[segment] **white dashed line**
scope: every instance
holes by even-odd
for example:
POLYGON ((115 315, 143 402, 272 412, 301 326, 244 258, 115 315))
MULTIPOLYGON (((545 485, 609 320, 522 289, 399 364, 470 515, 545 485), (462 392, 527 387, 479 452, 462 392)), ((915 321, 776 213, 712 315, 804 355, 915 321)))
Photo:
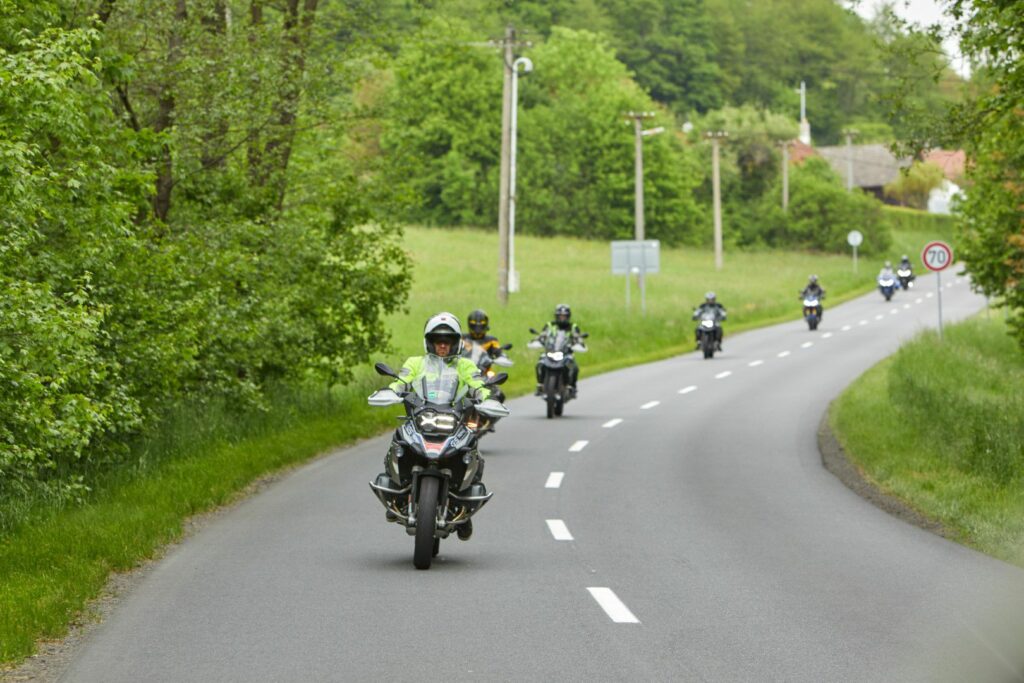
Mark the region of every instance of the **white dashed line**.
POLYGON ((903 307, 905 309, 910 309, 911 307, 912 306, 908 303, 906 304, 904 304, 903 307))
POLYGON ((931 298, 933 297, 933 293, 932 292, 928 292, 926 295, 926 298, 931 298))
POLYGON ((588 587, 587 589, 600 606, 612 621, 616 623, 640 623, 636 617, 615 594, 610 588, 604 587, 588 587))
POLYGON ((716 374, 714 379, 722 379, 730 376, 733 373, 730 371, 726 371, 716 374))
POLYGON ((862 320, 857 323, 861 326, 867 325, 870 322, 867 320, 862 320))
POLYGON ((919 304, 923 302, 923 299, 919 297, 915 300, 915 304, 919 304))
POLYGON ((574 540, 565 523, 559 519, 547 519, 546 523, 554 539, 560 541, 570 541, 574 540))
POLYGON ((756 367, 763 364, 765 362, 762 360, 756 360, 749 363, 748 364, 749 367, 756 367))
POLYGON ((789 356, 791 352, 787 350, 788 351, 783 351, 777 354, 777 357, 782 358, 789 356))
POLYGON ((651 409, 651 408, 655 407, 660 404, 660 401, 650 401, 650 402, 643 404, 643 405, 639 407, 643 410, 651 409))
POLYGON ((678 393, 681 394, 685 394, 690 393, 696 390, 697 390, 697 386, 693 385, 690 385, 679 390, 678 393))
POLYGON ((852 328, 851 327, 850 325, 846 325, 841 328, 841 331, 844 331, 842 332, 848 331, 852 328))
POLYGON ((610 420, 602 425, 603 428, 613 428, 624 421, 620 418, 615 418, 610 420))
POLYGON ((585 440, 580 440, 573 443, 569 448, 569 452, 580 452, 588 445, 589 441, 585 440))
POLYGON ((890 315, 894 315, 899 313, 899 309, 898 308, 894 308, 890 310, 890 315))
POLYGON ((833 333, 831 332, 826 332, 828 333, 824 333, 822 336, 823 339, 827 339, 833 336, 833 333))
POLYGON ((804 342, 801 346, 801 348, 805 348, 805 349, 810 347, 813 346, 813 342, 807 341, 809 342, 804 342))
POLYGON ((564 472, 551 472, 549 475, 545 484, 545 488, 556 489, 560 488, 562 482, 564 477, 564 472))
POLYGON ((876 321, 877 320, 881 320, 885 317, 883 316, 885 315, 879 314, 875 316, 876 321))

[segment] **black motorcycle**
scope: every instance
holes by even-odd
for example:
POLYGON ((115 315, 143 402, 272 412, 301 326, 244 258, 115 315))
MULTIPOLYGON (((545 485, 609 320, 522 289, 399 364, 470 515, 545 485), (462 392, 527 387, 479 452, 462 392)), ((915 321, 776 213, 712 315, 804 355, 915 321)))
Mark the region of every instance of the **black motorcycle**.
MULTIPOLYGON (((565 403, 573 398, 571 391, 570 363, 573 359, 573 352, 586 352, 586 346, 572 343, 572 335, 560 329, 547 333, 543 341, 535 340, 528 344, 528 348, 543 349, 537 365, 539 382, 542 388, 542 397, 546 402, 548 419, 562 415, 565 403)), ((530 333, 539 334, 535 329, 530 328, 530 333)), ((588 334, 584 333, 580 337, 586 338, 588 334)))
POLYGON ((816 330, 820 322, 822 316, 823 310, 821 303, 823 296, 819 297, 814 295, 802 295, 803 299, 803 316, 810 330, 816 330))
MULTIPOLYGON (((415 537, 413 562, 416 569, 429 569, 443 539, 469 520, 492 496, 480 482, 474 483, 480 464, 477 448, 478 430, 481 416, 493 418, 507 416, 509 412, 505 406, 491 398, 476 404, 459 391, 458 371, 442 363, 431 373, 436 379, 415 382, 408 392, 398 393, 389 388, 378 390, 369 397, 368 403, 373 406, 404 405, 406 412, 402 424, 396 431, 385 461, 385 471, 369 486, 387 510, 389 519, 404 526, 408 534, 415 537)), ((399 378, 398 374, 383 362, 374 365, 378 374, 399 378)), ((484 380, 486 385, 498 385, 508 378, 504 372, 484 380)))
POLYGON ((916 277, 910 268, 899 268, 896 272, 900 288, 904 290, 908 290, 912 287, 916 277))
POLYGON ((706 310, 699 313, 699 322, 697 328, 698 343, 705 359, 712 359, 717 348, 721 327, 718 316, 714 311, 706 310))

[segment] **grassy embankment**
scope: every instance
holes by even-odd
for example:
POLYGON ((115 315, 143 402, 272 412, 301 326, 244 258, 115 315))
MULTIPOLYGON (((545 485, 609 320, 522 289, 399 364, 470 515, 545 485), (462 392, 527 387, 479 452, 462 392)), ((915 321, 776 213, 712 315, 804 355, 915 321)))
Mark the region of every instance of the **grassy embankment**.
POLYGON ((1024 352, 1006 333, 1006 325, 997 313, 945 328, 945 340, 928 331, 861 377, 833 405, 829 421, 848 455, 871 481, 950 529, 961 542, 1024 567, 1024 352))
MULTIPOLYGON (((31 653, 36 639, 59 637, 91 597, 97 596, 110 572, 129 569, 181 535, 183 519, 226 503, 261 475, 304 461, 334 446, 383 431, 394 424, 392 412, 367 408, 364 397, 382 381, 366 366, 351 384, 333 392, 280 396, 266 414, 239 416, 223 408, 179 412, 155 438, 137 446, 139 465, 93 482, 81 505, 61 510, 40 505, 28 510, 0 509, 10 531, 0 535, 0 662, 12 662, 31 653)), ((532 354, 525 349, 529 327, 542 325, 558 301, 572 304, 575 318, 591 335, 589 354, 580 358, 583 376, 691 350, 690 311, 710 288, 730 310, 726 334, 799 316, 796 293, 811 272, 817 273, 828 290, 830 306, 870 289, 877 264, 862 259, 859 277, 851 272, 849 257, 770 252, 725 254, 725 269, 717 273, 707 250, 663 250, 660 274, 648 278, 647 316, 639 314, 639 294, 633 286, 633 311, 625 312, 623 277, 610 275, 610 249, 606 243, 564 239, 518 238, 516 251, 523 288, 503 310, 495 302, 497 238, 488 232, 409 229, 406 244, 416 263, 409 312, 390 319, 395 350, 379 358, 396 365, 407 355, 421 352, 421 326, 430 313, 447 308, 463 318, 472 308, 483 307, 491 314, 493 333, 516 345, 511 354, 516 363, 507 390, 512 396, 532 389, 532 354)), ((927 234, 901 233, 890 253, 915 252, 927 239, 949 236, 941 231, 926 230, 927 234)))

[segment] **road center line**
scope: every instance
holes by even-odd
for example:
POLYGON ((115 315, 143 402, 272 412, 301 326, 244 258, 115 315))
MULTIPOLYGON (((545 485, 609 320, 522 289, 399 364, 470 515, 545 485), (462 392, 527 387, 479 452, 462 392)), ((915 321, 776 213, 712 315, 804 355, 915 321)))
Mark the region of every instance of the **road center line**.
POLYGON ((781 352, 777 354, 777 357, 782 358, 789 356, 791 352, 787 350, 781 352))
POLYGON ((926 295, 926 298, 931 298, 933 297, 933 293, 932 292, 928 292, 926 295))
POLYGON ((812 346, 813 346, 813 342, 809 341, 808 342, 804 342, 801 346, 801 348, 808 348, 812 346))
POLYGON ((624 421, 620 418, 615 418, 608 421, 601 426, 604 428, 613 428, 624 421))
POLYGON ((846 325, 841 328, 841 331, 844 331, 842 332, 848 331, 851 329, 851 325, 846 325))
POLYGON ((564 472, 551 472, 549 475, 545 484, 545 488, 554 489, 560 488, 562 482, 564 477, 564 472))
POLYGON ((910 309, 911 307, 912 306, 908 303, 905 303, 903 306, 904 309, 910 309))
POLYGON ((915 300, 915 304, 919 304, 923 302, 923 299, 919 297, 915 300))
POLYGON ((876 321, 877 320, 881 320, 885 317, 883 316, 885 315, 879 314, 875 316, 876 321))
POLYGON ((823 340, 824 339, 827 339, 833 336, 833 333, 831 332, 827 332, 822 335, 823 340))
POLYGON ((599 605, 613 622, 618 623, 640 623, 636 617, 615 594, 610 588, 604 587, 588 587, 587 589, 599 605))
POLYGON ((690 385, 679 390, 678 393, 681 394, 686 394, 694 391, 697 390, 697 386, 693 385, 690 385))
POLYGON ((715 379, 722 379, 727 377, 731 375, 733 373, 730 371, 724 371, 715 375, 715 379))
POLYGON ((897 308, 893 308, 890 312, 891 315, 894 315, 899 313, 899 309, 897 308))
POLYGON ((572 444, 569 448, 569 452, 580 452, 588 445, 589 441, 585 440, 578 440, 572 444))
POLYGON ((574 540, 573 537, 562 520, 558 519, 547 519, 546 523, 554 539, 560 541, 570 541, 574 540))
POLYGON ((650 402, 643 404, 643 405, 639 407, 643 410, 651 409, 651 408, 655 407, 660 404, 660 401, 650 401, 650 402))
POLYGON ((762 360, 756 360, 749 363, 748 364, 749 367, 756 367, 763 364, 765 362, 762 360))
POLYGON ((861 320, 860 322, 859 320, 859 325, 863 326, 868 324, 870 322, 866 320, 861 320))

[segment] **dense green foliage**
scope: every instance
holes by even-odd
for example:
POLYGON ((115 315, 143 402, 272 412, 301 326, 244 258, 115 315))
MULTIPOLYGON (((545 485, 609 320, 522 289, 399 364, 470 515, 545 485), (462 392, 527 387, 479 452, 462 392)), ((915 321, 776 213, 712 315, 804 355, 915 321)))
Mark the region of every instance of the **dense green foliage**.
POLYGON ((864 468, 869 477, 960 535, 966 542, 999 557, 1024 565, 1024 360, 1002 321, 982 318, 946 328, 942 341, 934 332, 926 333, 862 377, 835 403, 832 416, 838 436, 851 457, 864 468))
MULTIPOLYGON (((220 398, 236 404, 261 405, 264 389, 275 380, 337 382, 386 341, 379 320, 404 300, 407 262, 397 243, 398 229, 379 220, 389 204, 371 176, 358 178, 336 158, 322 159, 306 151, 310 142, 334 138, 351 105, 330 96, 329 77, 346 78, 350 69, 326 69, 340 58, 317 51, 316 4, 236 3, 232 17, 246 17, 246 8, 262 12, 228 31, 229 5, 218 0, 154 4, 138 1, 74 3, 1 0, 0 11, 0 386, 0 497, 45 485, 60 499, 80 493, 82 476, 126 456, 128 440, 150 428, 174 402, 220 398), (301 173, 288 162, 302 158, 301 173)), ((323 14, 325 33, 339 14, 323 14)))

